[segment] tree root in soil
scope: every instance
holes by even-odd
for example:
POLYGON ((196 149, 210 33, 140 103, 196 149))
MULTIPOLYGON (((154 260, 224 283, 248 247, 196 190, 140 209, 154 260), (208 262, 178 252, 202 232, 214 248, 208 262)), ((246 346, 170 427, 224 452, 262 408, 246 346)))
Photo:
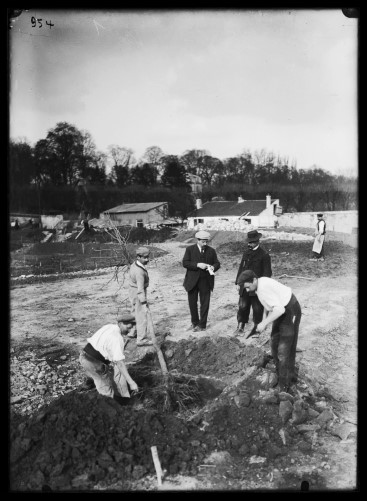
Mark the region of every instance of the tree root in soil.
POLYGON ((134 376, 138 382, 141 377, 143 380, 149 378, 150 383, 140 388, 136 394, 137 398, 143 402, 147 406, 155 406, 165 413, 176 412, 184 414, 189 414, 191 409, 201 403, 201 396, 199 387, 197 381, 193 378, 188 378, 185 376, 170 373, 165 375, 149 373, 146 368, 141 368, 134 376))

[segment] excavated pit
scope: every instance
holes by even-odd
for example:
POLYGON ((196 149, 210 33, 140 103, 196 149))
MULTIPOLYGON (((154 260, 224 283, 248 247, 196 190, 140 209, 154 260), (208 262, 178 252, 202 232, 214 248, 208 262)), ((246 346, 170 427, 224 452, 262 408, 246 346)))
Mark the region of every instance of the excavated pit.
POLYGON ((166 413, 177 412, 184 418, 191 417, 206 404, 221 394, 227 384, 219 380, 203 376, 195 376, 180 374, 175 371, 170 373, 166 380, 160 372, 154 371, 148 366, 143 366, 129 369, 130 374, 139 387, 139 391, 131 401, 131 405, 136 406, 137 401, 146 409, 155 409, 160 412, 166 413))
MULTIPOLYGON (((163 343, 162 349, 174 387, 184 388, 186 398, 184 407, 178 405, 168 410, 164 405, 165 390, 157 356, 150 352, 137 363, 128 363, 129 371, 141 389, 124 407, 112 399, 99 395, 95 389, 84 391, 78 388, 58 398, 30 418, 13 415, 11 425, 11 475, 10 482, 12 491, 52 490, 56 491, 135 490, 155 488, 155 471, 151 453, 151 445, 157 447, 162 467, 167 475, 200 476, 203 467, 216 454, 228 455, 226 475, 231 478, 234 486, 243 486, 243 479, 266 478, 270 470, 280 469, 289 463, 289 458, 298 448, 301 440, 306 462, 311 452, 311 435, 298 436, 293 427, 283 422, 279 412, 279 399, 272 388, 275 384, 274 373, 269 367, 269 357, 260 349, 249 345, 245 347, 234 339, 205 337, 200 339, 163 343), (252 464, 250 458, 260 458, 252 464)), ((284 476, 269 485, 272 489, 286 481, 289 487, 298 486, 303 476, 295 474, 286 480, 284 476)), ((323 481, 321 476, 310 468, 307 480, 322 487, 323 481)), ((214 475, 211 479, 212 487, 216 487, 219 477, 214 475)))

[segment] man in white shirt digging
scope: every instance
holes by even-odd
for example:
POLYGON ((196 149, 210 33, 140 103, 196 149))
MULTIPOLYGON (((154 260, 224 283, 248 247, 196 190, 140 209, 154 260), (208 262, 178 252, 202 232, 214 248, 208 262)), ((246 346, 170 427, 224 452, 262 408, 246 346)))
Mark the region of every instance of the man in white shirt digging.
POLYGON ((135 318, 130 312, 126 311, 118 316, 117 320, 117 324, 107 324, 100 328, 97 332, 87 339, 88 343, 80 353, 79 360, 87 375, 92 378, 98 392, 103 395, 113 398, 120 403, 126 403, 130 395, 128 385, 131 391, 135 391, 139 388, 129 374, 125 364, 124 346, 125 342, 123 336, 128 334, 135 327, 135 318))
POLYGON ((301 308, 296 297, 292 292, 291 288, 273 279, 266 277, 262 277, 258 278, 252 270, 246 270, 240 274, 237 280, 238 283, 243 283, 247 291, 251 292, 255 292, 264 309, 267 316, 257 325, 257 332, 262 333, 269 323, 273 323, 271 334, 271 351, 277 369, 279 386, 280 391, 288 391, 290 384, 296 381, 295 364, 296 351, 299 327, 302 313, 301 308))

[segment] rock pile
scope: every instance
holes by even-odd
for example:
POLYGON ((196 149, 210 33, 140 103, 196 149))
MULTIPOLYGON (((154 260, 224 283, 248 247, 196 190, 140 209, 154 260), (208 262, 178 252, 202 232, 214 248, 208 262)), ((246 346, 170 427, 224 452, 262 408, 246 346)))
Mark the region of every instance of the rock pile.
POLYGON ((17 355, 13 353, 11 357, 10 366, 10 377, 11 383, 10 402, 12 411, 21 415, 31 415, 38 409, 64 394, 73 390, 82 383, 85 379, 76 355, 72 355, 66 351, 65 353, 61 353, 57 359, 53 358, 51 365, 46 359, 46 357, 39 357, 35 352, 26 350, 17 355))

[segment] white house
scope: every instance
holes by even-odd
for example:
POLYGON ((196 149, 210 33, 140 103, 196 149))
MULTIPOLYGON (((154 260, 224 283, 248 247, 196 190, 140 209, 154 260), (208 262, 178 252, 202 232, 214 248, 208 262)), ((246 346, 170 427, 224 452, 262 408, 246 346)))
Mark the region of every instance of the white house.
POLYGON ((188 229, 203 228, 217 230, 230 230, 245 229, 250 226, 254 228, 276 227, 278 216, 283 211, 279 204, 279 199, 272 199, 268 193, 265 200, 244 200, 240 195, 237 202, 231 201, 212 201, 201 204, 201 200, 197 200, 197 209, 191 213, 187 219, 187 225, 188 229))

